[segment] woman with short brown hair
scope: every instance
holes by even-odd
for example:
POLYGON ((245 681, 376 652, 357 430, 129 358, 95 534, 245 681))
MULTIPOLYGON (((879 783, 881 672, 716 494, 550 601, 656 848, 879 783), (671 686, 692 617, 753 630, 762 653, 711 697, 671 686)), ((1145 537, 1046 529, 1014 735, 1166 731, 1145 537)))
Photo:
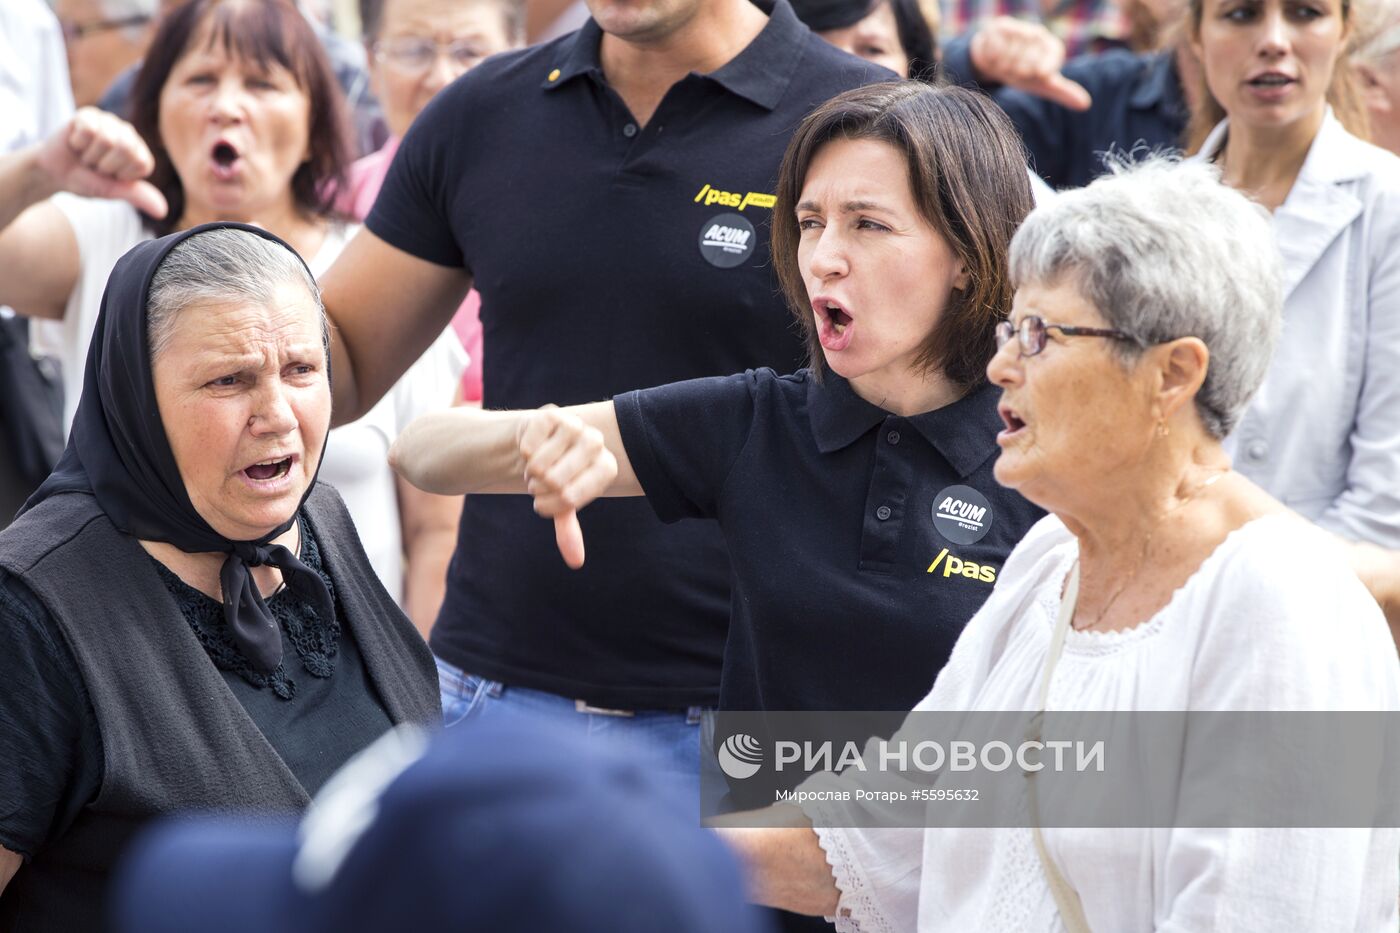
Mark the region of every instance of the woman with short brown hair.
MULTIPOLYGON (((415 484, 432 491, 530 493, 538 513, 554 517, 565 559, 577 567, 592 513, 574 513, 597 496, 646 496, 664 522, 689 517, 719 520, 734 571, 731 618, 721 680, 721 707, 733 709, 894 709, 917 698, 943 663, 962 626, 987 596, 1005 555, 1040 513, 990 476, 1000 424, 984 370, 1012 300, 1005 269, 1008 243, 1032 201, 1021 149, 1007 120, 989 100, 965 90, 909 82, 852 89, 819 107, 801 124, 785 155, 774 206, 774 257, 782 286, 811 352, 811 367, 782 377, 768 369, 672 384, 581 407, 514 412, 458 410, 422 418, 395 443, 396 466, 415 484)), ((703 246, 722 252, 732 234, 716 227, 703 246)))

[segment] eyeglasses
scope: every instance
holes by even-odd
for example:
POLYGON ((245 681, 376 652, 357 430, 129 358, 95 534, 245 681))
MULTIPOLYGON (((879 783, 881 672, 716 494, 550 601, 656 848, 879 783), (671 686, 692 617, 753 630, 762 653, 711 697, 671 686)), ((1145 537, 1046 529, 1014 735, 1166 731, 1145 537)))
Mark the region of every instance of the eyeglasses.
POLYGON ((998 324, 995 333, 998 352, 1015 337, 1018 341, 1021 357, 1032 357, 1043 351, 1047 343, 1049 331, 1054 330, 1065 336, 1087 336, 1108 338, 1140 344, 1140 340, 1122 331, 1117 330, 1046 323, 1043 319, 1035 315, 1027 315, 1017 326, 1006 320, 998 324))
POLYGON ((136 14, 126 17, 107 20, 101 20, 80 24, 65 20, 60 21, 61 30, 66 42, 74 42, 92 34, 119 29, 144 25, 151 21, 150 15, 136 14))
POLYGON ((405 74, 419 74, 429 71, 440 54, 446 54, 451 63, 464 70, 470 69, 492 54, 479 43, 463 40, 450 43, 439 43, 430 39, 418 37, 398 37, 373 43, 371 48, 377 60, 387 62, 405 74))

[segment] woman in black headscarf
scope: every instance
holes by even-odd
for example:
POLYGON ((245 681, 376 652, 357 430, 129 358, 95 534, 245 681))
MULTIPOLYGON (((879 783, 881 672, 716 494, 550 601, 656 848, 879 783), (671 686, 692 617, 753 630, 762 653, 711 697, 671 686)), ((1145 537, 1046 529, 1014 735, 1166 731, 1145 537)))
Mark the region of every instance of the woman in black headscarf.
POLYGON ((0 849, 0 930, 87 930, 101 927, 103 884, 132 832, 156 815, 186 809, 281 811, 300 809, 334 770, 394 723, 440 721, 435 669, 427 648, 373 574, 338 495, 315 482, 332 406, 325 319, 313 277, 289 246, 265 231, 238 224, 211 224, 141 244, 117 262, 104 297, 69 445, 59 467, 0 538, 0 849))

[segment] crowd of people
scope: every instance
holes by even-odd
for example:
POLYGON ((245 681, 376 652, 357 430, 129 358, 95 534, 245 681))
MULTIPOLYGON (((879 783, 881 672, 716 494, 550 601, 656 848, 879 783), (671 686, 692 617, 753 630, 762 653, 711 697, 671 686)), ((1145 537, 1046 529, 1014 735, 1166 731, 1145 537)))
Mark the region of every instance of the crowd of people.
MULTIPOLYGON (((471 921, 508 929, 1178 930, 1394 930, 1400 921, 1400 828, 853 829, 814 806, 781 805, 712 832, 698 825, 702 770, 713 766, 711 711, 1235 710, 1400 712, 1400 215, 1400 5, 1393 0, 1077 0, 1040 4, 897 0, 359 0, 358 6, 256 0, 4 0, 0 21, 0 757, 0 930, 428 927, 471 921), (211 811, 221 815, 144 836, 149 823, 211 811)), ((849 771, 812 778, 812 787, 861 788, 849 771)), ((728 806, 766 808, 735 781, 728 806)))

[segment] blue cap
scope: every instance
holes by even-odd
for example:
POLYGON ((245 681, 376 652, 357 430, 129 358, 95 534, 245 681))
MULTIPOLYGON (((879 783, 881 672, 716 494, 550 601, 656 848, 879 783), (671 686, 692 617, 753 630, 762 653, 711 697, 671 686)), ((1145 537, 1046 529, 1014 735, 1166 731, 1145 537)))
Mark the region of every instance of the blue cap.
POLYGON ((357 756, 328 782, 301 823, 222 816, 167 822, 138 840, 115 880, 115 927, 124 933, 259 933, 379 930, 605 931, 612 933, 756 932, 767 928, 758 910, 745 903, 738 865, 723 843, 698 825, 694 805, 621 753, 568 733, 511 717, 454 728, 429 741, 425 733, 400 727, 357 756))

